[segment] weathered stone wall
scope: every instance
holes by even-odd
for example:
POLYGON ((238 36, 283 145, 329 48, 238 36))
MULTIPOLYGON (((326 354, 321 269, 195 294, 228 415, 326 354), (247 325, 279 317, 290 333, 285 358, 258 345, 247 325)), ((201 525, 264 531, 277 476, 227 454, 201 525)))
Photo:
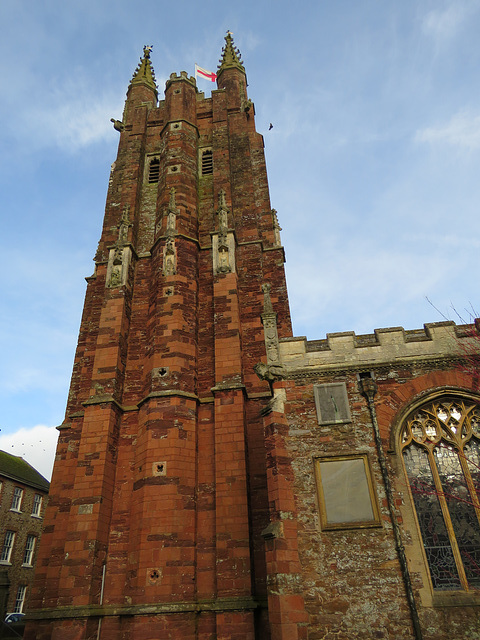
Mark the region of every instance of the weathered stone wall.
POLYGON ((480 638, 478 619, 480 599, 474 590, 467 594, 435 594, 431 586, 401 456, 398 449, 398 433, 402 419, 414 402, 443 390, 469 393, 480 400, 477 376, 471 366, 480 338, 474 327, 456 327, 452 322, 426 326, 424 331, 405 331, 400 328, 380 330, 369 336, 356 336, 352 333, 329 335, 325 341, 306 342, 303 338, 280 341, 283 365, 287 368, 287 381, 278 384, 286 391, 285 414, 289 425, 284 436, 285 453, 291 460, 298 527, 298 545, 301 567, 301 589, 309 616, 309 640, 341 638, 414 638, 411 613, 409 608, 375 441, 372 420, 366 399, 360 392, 358 374, 372 371, 378 387, 375 399, 376 414, 393 489, 396 517, 399 522, 423 638, 437 640, 448 637, 463 638, 480 638), (381 513, 381 526, 348 529, 322 530, 314 465, 315 459, 357 454, 366 453, 373 469, 373 482, 381 513), (318 425, 313 384, 345 382, 352 420, 341 424, 318 425))
POLYGON ((183 640, 325 640, 359 638, 413 638, 415 622, 395 535, 395 522, 400 524, 419 621, 425 639, 478 638, 476 593, 444 598, 432 593, 397 443, 398 428, 411 404, 441 389, 478 395, 477 373, 463 366, 478 340, 473 329, 440 322, 417 332, 386 328, 371 335, 335 334, 314 342, 292 337, 278 221, 269 199, 262 138, 255 130, 254 108, 246 93, 246 76, 228 35, 217 88, 207 100, 185 72, 170 75, 163 100, 158 101, 147 49, 128 91, 116 161, 112 166, 103 225, 93 275, 89 278, 65 420, 61 427, 51 491, 26 640, 151 640, 155 637, 183 640), (325 530, 321 525, 314 467, 316 458, 365 454, 372 469, 372 486, 380 516, 373 526, 325 530), (313 384, 345 382, 352 420, 338 424, 317 424, 313 384), (371 373, 376 377, 375 409, 382 448, 375 441, 371 410, 359 389, 357 376, 371 373), (393 510, 378 451, 387 457, 387 472, 393 486, 393 510), (202 152, 212 151, 213 173, 202 174, 202 152), (151 161, 158 162, 152 180, 151 161))

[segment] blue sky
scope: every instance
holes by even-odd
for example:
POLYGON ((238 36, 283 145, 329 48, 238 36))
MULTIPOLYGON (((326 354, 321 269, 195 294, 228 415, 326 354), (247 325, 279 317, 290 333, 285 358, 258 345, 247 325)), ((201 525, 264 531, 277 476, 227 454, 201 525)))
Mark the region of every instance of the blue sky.
MULTIPOLYGON (((295 334, 317 340, 334 331, 372 332, 375 328, 400 325, 410 329, 448 317, 458 321, 452 306, 467 320, 478 307, 478 259, 480 244, 480 81, 480 0, 319 0, 308 2, 254 2, 184 1, 141 4, 131 1, 1 0, 0 19, 4 27, 0 47, 0 76, 2 83, 0 143, 0 190, 3 260, 1 283, 0 447, 28 459, 48 476, 56 425, 62 423, 85 289, 101 228, 109 169, 115 158, 118 139, 109 118, 121 118, 126 89, 145 44, 153 44, 152 60, 161 92, 171 71, 193 73, 195 62, 208 69, 216 68, 226 30, 231 29, 247 69, 249 97, 255 102, 257 130, 264 134, 272 205, 278 212, 287 259, 286 267, 295 334)), ((199 79, 199 88, 208 94, 213 85, 199 79)))

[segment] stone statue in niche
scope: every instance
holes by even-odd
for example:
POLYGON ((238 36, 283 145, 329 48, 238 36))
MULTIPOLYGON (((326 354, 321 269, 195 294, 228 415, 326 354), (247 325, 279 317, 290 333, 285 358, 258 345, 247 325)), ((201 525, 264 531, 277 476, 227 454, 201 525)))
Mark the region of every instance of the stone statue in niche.
POLYGON ((173 236, 176 232, 176 216, 177 212, 175 195, 177 191, 172 187, 170 191, 170 195, 169 204, 167 212, 167 221, 166 236, 173 236))
POLYGON ((128 239, 128 228, 133 225, 129 221, 129 212, 130 206, 127 204, 124 208, 121 219, 119 227, 119 234, 117 243, 120 247, 126 244, 128 239))
POLYGON ((218 250, 218 264, 217 271, 221 273, 227 273, 231 271, 231 268, 229 262, 229 253, 227 245, 221 245, 218 250))
POLYGON ((116 287, 125 284, 123 275, 124 269, 124 249, 128 243, 128 231, 132 224, 129 220, 129 211, 130 207, 127 203, 124 208, 120 222, 118 226, 118 238, 115 244, 113 254, 110 252, 109 263, 109 277, 107 283, 107 287, 116 287))
POLYGON ((274 313, 273 306, 271 300, 270 294, 271 288, 271 284, 269 283, 264 283, 262 286, 262 291, 264 295, 264 305, 263 314, 270 314, 274 313))
POLYGON ((123 284, 122 280, 123 266, 123 249, 117 242, 114 251, 110 256, 111 263, 110 264, 110 273, 109 278, 107 284, 108 287, 114 287, 119 286, 123 284))
POLYGON ((216 273, 228 273, 232 271, 230 260, 228 238, 228 209, 226 205, 226 193, 222 188, 219 193, 219 207, 217 211, 219 221, 218 223, 219 227, 217 251, 217 264, 216 273))
POLYGON ((122 268, 120 264, 120 266, 116 265, 112 269, 109 282, 109 287, 113 287, 120 286, 122 283, 122 268))
POLYGON ((176 207, 176 190, 172 187, 170 190, 169 203, 166 212, 167 217, 166 232, 166 241, 164 249, 163 275, 168 276, 176 274, 176 257, 175 236, 177 231, 176 228, 176 217, 178 210, 176 207))
POLYGON ((176 255, 175 244, 173 238, 167 238, 164 250, 164 254, 163 275, 167 276, 176 274, 176 255))

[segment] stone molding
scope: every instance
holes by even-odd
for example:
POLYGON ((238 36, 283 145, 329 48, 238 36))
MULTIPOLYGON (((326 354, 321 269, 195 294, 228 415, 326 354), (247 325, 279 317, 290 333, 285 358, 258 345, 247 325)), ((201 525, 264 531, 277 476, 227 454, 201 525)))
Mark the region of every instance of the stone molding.
POLYGON ((453 322, 438 322, 424 325, 424 330, 405 330, 401 327, 378 329, 372 334, 358 336, 353 332, 327 334, 326 340, 308 342, 305 337, 285 338, 279 340, 280 359, 290 375, 320 370, 368 368, 378 369, 383 366, 391 368, 392 363, 442 363, 462 360, 466 356, 480 352, 480 336, 476 332, 474 325, 457 325, 453 322))
POLYGON ((222 598, 186 603, 176 602, 126 606, 127 605, 94 605, 82 607, 60 607, 38 610, 25 617, 29 620, 54 619, 78 619, 82 618, 142 615, 146 616, 155 615, 185 613, 191 612, 196 613, 207 611, 217 612, 241 610, 254 610, 267 604, 249 597, 240 597, 236 598, 222 598))
MULTIPOLYGON (((200 136, 199 131, 197 125, 184 118, 180 118, 182 119, 173 119, 166 122, 163 126, 160 132, 160 137, 162 137, 165 131, 169 125, 176 123, 180 123, 189 125, 190 127, 196 131, 198 139, 200 136)), ((153 126, 157 126, 156 123, 150 124, 149 122, 147 125, 153 126)))
MULTIPOLYGON (((111 403, 115 404, 118 409, 124 413, 133 411, 137 411, 142 404, 153 398, 166 397, 184 397, 195 400, 201 404, 214 403, 214 396, 199 396, 193 393, 180 390, 163 390, 150 393, 139 401, 137 405, 122 405, 115 400, 112 396, 108 395, 94 396, 82 403, 83 406, 111 403)), ((271 396, 270 392, 250 393, 246 390, 244 383, 224 383, 211 388, 213 394, 226 391, 242 389, 248 400, 254 400, 266 398, 271 396)), ((68 415, 68 419, 77 418, 82 418, 84 415, 84 411, 78 411, 68 415)), ((69 422, 65 422, 55 428, 59 430, 69 429, 73 425, 69 422)))
POLYGON ((84 406, 88 406, 109 403, 114 404, 119 410, 123 411, 122 405, 110 394, 100 394, 96 396, 92 396, 81 404, 84 406))
POLYGON ((227 382, 223 383, 219 383, 215 386, 211 388, 213 394, 219 393, 227 391, 238 390, 242 390, 246 396, 247 395, 246 388, 244 384, 240 382, 227 382))

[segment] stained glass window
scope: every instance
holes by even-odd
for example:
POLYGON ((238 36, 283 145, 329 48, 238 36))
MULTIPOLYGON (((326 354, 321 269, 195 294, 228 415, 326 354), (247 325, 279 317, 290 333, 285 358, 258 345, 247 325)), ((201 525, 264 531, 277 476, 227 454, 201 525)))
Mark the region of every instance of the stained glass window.
POLYGON ((451 397, 443 397, 420 406, 406 421, 401 432, 401 444, 405 466, 432 581, 434 589, 452 590, 480 588, 480 404, 470 400, 451 397))

